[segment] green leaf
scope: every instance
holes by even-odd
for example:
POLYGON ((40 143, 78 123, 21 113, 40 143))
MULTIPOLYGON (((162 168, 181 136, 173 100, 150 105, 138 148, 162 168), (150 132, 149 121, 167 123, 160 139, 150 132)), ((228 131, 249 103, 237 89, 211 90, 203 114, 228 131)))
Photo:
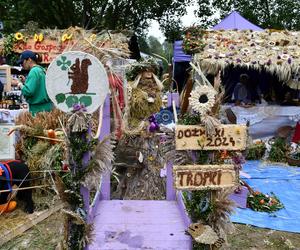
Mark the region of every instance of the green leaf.
POLYGON ((65 62, 67 58, 66 56, 61 56, 62 61, 65 62))
POLYGON ((69 59, 65 64, 69 66, 71 65, 71 61, 69 59))
POLYGON ((61 69, 65 71, 65 70, 69 69, 67 67, 63 65, 61 68, 61 69))
POLYGON ((62 64, 63 63, 59 60, 56 62, 57 66, 61 66, 62 64))
POLYGON ((75 103, 76 105, 79 101, 77 96, 68 96, 66 99, 66 106, 67 104, 68 108, 72 108, 75 103))
POLYGON ((85 105, 85 107, 87 107, 91 105, 92 103, 92 98, 89 96, 81 96, 79 100, 80 103, 85 105))
POLYGON ((59 95, 58 93, 55 97, 55 98, 57 102, 57 104, 63 103, 64 102, 66 98, 65 99, 65 94, 61 93, 59 95))

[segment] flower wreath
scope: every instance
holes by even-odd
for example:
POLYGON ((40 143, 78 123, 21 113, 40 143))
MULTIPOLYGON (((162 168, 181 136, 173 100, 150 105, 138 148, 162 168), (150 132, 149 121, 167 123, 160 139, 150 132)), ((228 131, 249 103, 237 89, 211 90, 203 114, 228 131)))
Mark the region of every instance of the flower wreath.
POLYGON ((189 96, 189 101, 193 111, 194 111, 201 114, 201 115, 205 115, 207 112, 211 110, 215 103, 215 94, 216 94, 215 90, 211 87, 206 85, 203 86, 199 86, 194 89, 191 93, 190 98, 189 96))

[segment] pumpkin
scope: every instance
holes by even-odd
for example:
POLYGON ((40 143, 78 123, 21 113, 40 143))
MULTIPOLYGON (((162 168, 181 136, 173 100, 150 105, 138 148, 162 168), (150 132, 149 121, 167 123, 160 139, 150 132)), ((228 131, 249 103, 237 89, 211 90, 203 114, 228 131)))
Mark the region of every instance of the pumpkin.
MULTIPOLYGON (((51 138, 55 139, 56 137, 55 131, 53 129, 49 129, 48 131, 47 129, 47 135, 50 139, 51 138)), ((50 140, 51 145, 52 144, 55 144, 57 142, 53 140, 50 140)))

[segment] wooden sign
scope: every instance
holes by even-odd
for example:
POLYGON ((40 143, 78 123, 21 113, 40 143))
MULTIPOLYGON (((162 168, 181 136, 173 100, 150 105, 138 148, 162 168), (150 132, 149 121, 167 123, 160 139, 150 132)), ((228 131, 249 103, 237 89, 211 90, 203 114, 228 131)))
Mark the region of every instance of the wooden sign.
POLYGON ((203 126, 191 125, 177 125, 175 129, 176 137, 176 150, 244 150, 246 147, 247 127, 242 125, 222 125, 215 129, 214 135, 206 136, 205 129, 203 126))
POLYGON ((175 188, 182 190, 215 190, 224 188, 235 187, 238 183, 236 172, 233 165, 186 165, 184 166, 174 166, 173 170, 175 179, 175 188))
POLYGON ((22 41, 18 42, 14 45, 13 50, 14 52, 21 53, 26 50, 30 50, 42 56, 42 63, 47 64, 51 63, 57 56, 63 52, 66 47, 72 45, 73 41, 69 41, 61 42, 58 40, 45 39, 43 40, 44 41, 38 42, 33 39, 29 39, 25 41, 27 42, 22 41))
POLYGON ((69 112, 78 108, 78 104, 83 105, 88 113, 93 113, 100 106, 104 103, 106 97, 109 92, 108 78, 104 67, 98 59, 90 54, 78 51, 69 51, 58 56, 50 65, 47 71, 46 78, 46 86, 48 94, 51 100, 57 108, 65 112, 69 112))

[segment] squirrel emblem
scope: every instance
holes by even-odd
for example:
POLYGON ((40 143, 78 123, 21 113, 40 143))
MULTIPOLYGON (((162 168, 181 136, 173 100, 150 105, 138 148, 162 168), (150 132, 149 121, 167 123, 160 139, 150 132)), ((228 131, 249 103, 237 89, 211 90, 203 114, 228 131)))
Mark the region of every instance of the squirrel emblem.
POLYGON ((84 94, 87 92, 89 84, 88 67, 92 64, 90 60, 91 59, 86 58, 81 61, 81 64, 79 58, 76 58, 75 63, 70 67, 70 71, 68 73, 68 78, 72 80, 71 91, 72 94, 84 94))

